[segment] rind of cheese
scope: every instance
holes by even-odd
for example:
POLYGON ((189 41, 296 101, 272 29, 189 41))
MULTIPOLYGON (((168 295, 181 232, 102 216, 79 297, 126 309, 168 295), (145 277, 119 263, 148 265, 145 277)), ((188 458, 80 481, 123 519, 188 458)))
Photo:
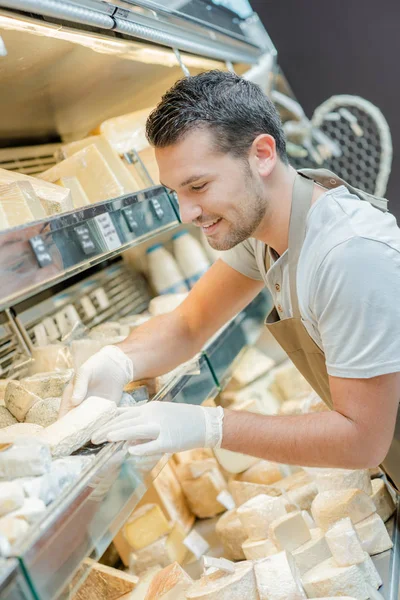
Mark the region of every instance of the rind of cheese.
POLYGON ((275 364, 275 362, 255 347, 249 347, 241 358, 239 364, 234 369, 232 375, 232 380, 229 384, 239 387, 245 386, 254 381, 259 377, 270 371, 275 364))
POLYGON ((218 469, 214 469, 208 471, 196 479, 187 480, 183 479, 181 485, 190 509, 198 518, 206 518, 213 517, 225 511, 225 508, 217 499, 220 492, 227 489, 227 485, 222 475, 218 469))
POLYGON ((0 478, 7 479, 42 475, 50 470, 51 464, 51 456, 49 446, 41 440, 33 438, 31 439, 27 438, 16 441, 9 447, 0 452, 0 478))
POLYGON ((42 432, 44 428, 40 425, 27 423, 16 423, 0 430, 0 443, 17 442, 23 439, 28 438, 34 438, 42 432))
POLYGON ((277 464, 265 460, 261 460, 248 469, 235 477, 236 480, 252 483, 269 485, 281 480, 283 476, 277 464))
POLYGON ((216 525, 216 532, 218 537, 222 544, 224 551, 224 557, 230 560, 240 561, 245 559, 245 555, 241 545, 247 540, 247 535, 237 514, 237 509, 232 510, 228 511, 220 517, 216 525))
POLYGON ((348 517, 335 523, 325 534, 326 540, 334 559, 338 566, 348 566, 364 562, 365 558, 363 549, 359 538, 350 518, 348 517))
POLYGON ((308 598, 320 598, 326 596, 344 596, 349 593, 359 600, 368 600, 369 594, 364 574, 357 565, 342 567, 337 566, 333 558, 330 558, 315 567, 303 575, 302 580, 304 588, 307 594, 308 598))
POLYGON ((72 378, 74 373, 73 369, 68 369, 64 371, 56 371, 45 373, 38 373, 29 377, 27 377, 21 380, 21 384, 29 391, 43 399, 61 397, 66 386, 72 378))
POLYGON ((311 535, 308 527, 301 512, 297 511, 298 512, 292 512, 276 519, 270 523, 268 536, 280 551, 284 550, 291 551, 295 550, 300 546, 311 540, 311 535))
POLYGON ((376 512, 376 507, 371 499, 366 493, 361 490, 355 489, 332 491, 319 493, 313 501, 311 510, 314 520, 318 526, 325 530, 329 529, 335 522, 346 517, 350 517, 354 525, 376 512))
POLYGON ((270 556, 262 560, 256 561, 254 568, 260 600, 297 600, 302 600, 306 597, 301 584, 297 576, 295 565, 289 553, 285 552, 280 553, 270 556))
POLYGON ((164 568, 171 564, 175 559, 170 550, 168 543, 168 536, 166 535, 149 545, 137 551, 131 553, 130 562, 130 571, 139 576, 148 569, 157 566, 164 568))
POLYGON ((307 484, 300 487, 296 487, 287 493, 287 498, 297 509, 302 510, 308 511, 311 509, 312 503, 318 492, 315 482, 311 482, 307 484))
POLYGON ((39 199, 36 195, 30 182, 26 181, 21 181, 0 185, 0 228, 5 229, 10 228, 28 223, 45 217, 45 213, 39 199))
POLYGON ((186 600, 186 593, 193 583, 193 581, 186 572, 182 569, 178 563, 175 562, 156 574, 149 587, 145 600, 186 600))
POLYGON ((0 482, 0 517, 1 517, 19 508, 23 505, 25 500, 24 495, 23 487, 18 482, 12 481, 11 482, 7 481, 8 482, 0 482))
POLYGON ((364 561, 358 565, 363 574, 365 578, 372 587, 376 589, 379 589, 383 582, 372 560, 366 551, 364 554, 364 561))
POLYGON ((254 540, 261 540, 269 537, 269 526, 277 519, 287 516, 284 502, 282 497, 273 497, 262 494, 251 499, 240 506, 237 510, 237 514, 242 524, 248 538, 254 540))
POLYGON ((244 600, 259 600, 253 568, 252 562, 244 562, 235 564, 235 573, 229 574, 219 571, 203 577, 194 583, 187 593, 187 600, 244 600))
POLYGON ((320 563, 332 556, 322 530, 318 529, 310 529, 311 536, 311 540, 300 546, 292 552, 293 557, 300 574, 302 575, 313 568, 320 563))
POLYGON ((5 406, 0 406, 0 429, 10 426, 17 423, 18 422, 16 418, 10 412, 5 406))
POLYGON ((57 421, 43 430, 40 435, 41 439, 50 445, 51 452, 54 457, 60 457, 68 455, 80 448, 89 441, 95 431, 110 420, 115 415, 117 408, 114 402, 98 397, 90 397, 57 421))
POLYGON ((125 538, 131 547, 135 550, 139 550, 149 545, 170 532, 170 525, 160 508, 157 504, 148 504, 135 511, 124 525, 123 532, 125 538))
POLYGON ((367 552, 371 555, 374 555, 385 551, 393 547, 393 543, 390 537, 383 521, 380 516, 376 513, 354 525, 360 539, 363 550, 367 552))
POLYGON ((125 598, 126 595, 134 591, 138 582, 138 578, 130 574, 106 565, 101 564, 91 559, 85 559, 82 564, 72 583, 72 587, 81 580, 83 573, 89 573, 83 584, 79 586, 78 590, 74 596, 74 600, 115 600, 125 598))
POLYGON ((16 419, 21 422, 24 421, 27 413, 40 399, 40 397, 33 393, 27 390, 21 382, 11 380, 6 388, 5 397, 5 406, 16 419))
POLYGON ((58 416, 61 404, 61 398, 46 398, 38 401, 28 412, 25 419, 25 423, 33 423, 46 427, 57 421, 58 416))
POLYGON ((7 516, 0 518, 0 535, 4 536, 8 541, 11 546, 22 540, 28 531, 29 529, 29 524, 24 519, 13 517, 7 515, 7 516))
POLYGON ((236 505, 240 506, 249 500, 261 494, 264 494, 270 496, 281 496, 281 490, 279 490, 273 485, 253 484, 255 483, 244 482, 235 480, 231 480, 228 484, 229 491, 234 499, 236 505))
POLYGON ((372 493, 371 478, 367 469, 363 470, 330 469, 318 469, 316 472, 316 481, 318 489, 318 492, 335 491, 349 489, 358 489, 363 490, 366 494, 371 495, 372 493))
POLYGON ((30 367, 30 374, 34 375, 38 373, 46 373, 59 370, 64 371, 71 368, 71 359, 69 351, 65 345, 59 343, 57 344, 51 344, 44 346, 33 348, 32 353, 32 363, 30 367))
POLYGON ((385 522, 393 515, 396 509, 393 499, 390 493, 384 480, 382 479, 374 479, 372 482, 372 492, 371 497, 377 509, 377 513, 382 519, 385 522))
POLYGON ((242 544, 242 548, 246 559, 249 560, 258 560, 278 553, 278 550, 271 540, 267 539, 261 540, 256 540, 248 539, 242 544))

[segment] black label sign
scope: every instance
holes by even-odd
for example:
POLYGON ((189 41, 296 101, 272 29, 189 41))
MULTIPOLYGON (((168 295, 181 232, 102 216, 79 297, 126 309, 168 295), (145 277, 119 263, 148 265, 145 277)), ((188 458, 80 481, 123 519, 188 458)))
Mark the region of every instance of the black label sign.
POLYGON ((29 241, 38 263, 39 267, 42 268, 52 264, 53 260, 46 246, 44 241, 40 235, 39 235, 30 239, 29 241))
POLYGON ((74 228, 76 234, 80 245, 83 251, 87 255, 91 254, 97 249, 91 235, 89 228, 85 223, 74 228))
POLYGON ((135 217, 135 211, 134 207, 127 207, 122 210, 122 213, 128 227, 129 231, 133 232, 137 230, 138 228, 138 224, 135 217))
POLYGON ((159 201, 156 199, 152 199, 151 198, 150 203, 157 218, 161 220, 164 215, 164 212, 159 201))

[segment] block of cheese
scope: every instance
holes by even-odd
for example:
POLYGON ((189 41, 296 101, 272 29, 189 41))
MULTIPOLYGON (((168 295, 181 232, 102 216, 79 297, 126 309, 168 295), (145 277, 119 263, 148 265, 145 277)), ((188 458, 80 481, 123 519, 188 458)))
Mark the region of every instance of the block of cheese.
POLYGON ((46 373, 44 372, 21 379, 20 383, 24 388, 40 397, 41 399, 50 398, 61 397, 66 386, 72 378, 74 373, 73 369, 68 369, 64 371, 60 370, 46 373))
POLYGON ((13 442, 13 444, 0 453, 0 478, 7 479, 38 475, 42 475, 50 470, 51 462, 51 456, 49 446, 41 440, 33 438, 26 438, 13 442))
POLYGON ((209 575, 205 575, 199 580, 194 583, 187 593, 186 600, 259 600, 254 572, 252 563, 246 561, 235 564, 235 572, 231 574, 219 570, 209 575))
POLYGON ((64 177, 77 177, 91 203, 102 201, 118 197, 130 191, 136 191, 136 185, 134 190, 128 190, 120 183, 102 154, 93 143, 64 160, 39 175, 40 178, 49 182, 54 183, 64 177))
POLYGON ((215 458, 208 458, 203 460, 195 461, 188 463, 183 463, 176 465, 175 470, 177 476, 180 481, 185 480, 196 479, 201 476, 205 473, 214 469, 219 470, 219 465, 215 458))
POLYGON ((24 174, 14 171, 8 171, 0 168, 0 185, 13 183, 16 182, 29 182, 32 186, 34 192, 39 199, 44 210, 47 215, 54 214, 54 212, 64 212, 73 208, 71 197, 69 190, 61 188, 58 186, 24 174), (49 210, 53 210, 53 212, 49 212, 49 210))
POLYGON ((282 497, 274 497, 261 494, 249 500, 240 506, 237 510, 237 514, 242 524, 248 538, 255 540, 261 540, 269 537, 269 526, 277 519, 288 516, 285 507, 284 501, 282 497))
POLYGON ((57 420, 61 404, 61 397, 57 398, 52 398, 40 399, 27 413, 25 419, 25 423, 31 423, 38 424, 44 427, 49 426, 57 420))
POLYGON ((39 437, 50 446, 51 452, 54 457, 60 457, 68 455, 80 448, 89 441, 96 430, 106 423, 116 414, 117 408, 114 402, 98 397, 90 397, 51 425, 43 429, 39 437))
POLYGON ((225 511, 225 507, 216 499, 221 491, 227 489, 227 484, 221 473, 218 469, 213 469, 194 479, 185 479, 181 480, 181 485, 190 509, 198 518, 206 518, 213 517, 225 511))
POLYGON ((376 512, 376 508, 372 500, 366 493, 361 490, 355 489, 343 490, 323 492, 317 495, 312 504, 311 512, 317 526, 325 530, 329 529, 335 522, 346 517, 350 517, 353 523, 356 524, 376 512))
POLYGON ((235 560, 237 561, 244 560, 245 555, 241 545, 247 540, 247 535, 237 513, 237 509, 228 511, 220 517, 216 525, 216 533, 223 546, 224 553, 224 557, 230 560, 235 560))
POLYGON ((82 564, 80 569, 75 577, 75 581, 79 581, 83 574, 89 572, 87 577, 74 596, 74 600, 118 600, 124 595, 134 590, 138 582, 138 578, 121 570, 110 567, 99 563, 87 557, 82 564))
POLYGON ((274 488, 275 487, 282 492, 289 492, 295 489, 299 488, 312 482, 312 478, 307 472, 302 469, 289 475, 274 484, 274 488))
POLYGON ((161 571, 161 566, 156 566, 148 569, 140 575, 139 580, 134 590, 128 594, 120 598, 120 600, 145 600, 148 590, 155 575, 161 571))
POLYGON ((232 379, 230 383, 230 388, 233 386, 240 388, 252 382, 269 371, 275 364, 275 362, 255 347, 249 347, 241 357, 239 362, 232 372, 232 379))
POLYGON ((279 550, 283 550, 292 551, 311 540, 311 534, 302 514, 300 511, 295 511, 280 517, 271 522, 269 526, 269 537, 279 550))
POLYGON ((191 578, 180 566, 179 564, 175 562, 157 573, 150 584, 145 600, 186 600, 186 593, 194 582, 191 578))
POLYGON ((357 533, 350 518, 348 517, 335 523, 325 534, 326 540, 332 555, 338 566, 347 566, 364 562, 365 558, 363 549, 357 533))
POLYGON ((68 189, 70 190, 73 206, 75 208, 80 208, 89 205, 90 203, 89 199, 77 177, 63 177, 55 182, 56 184, 68 189))
POLYGON ((44 428, 40 425, 27 423, 16 423, 0 430, 0 443, 13 442, 18 441, 22 439, 35 437, 42 432, 44 428))
POLYGON ((130 559, 130 568, 136 575, 140 575, 148 569, 155 566, 159 566, 165 568, 173 562, 182 563, 188 551, 183 544, 183 540, 186 536, 182 535, 183 530, 180 524, 175 524, 170 533, 158 539, 152 543, 132 553, 130 559))
POLYGON ((392 516, 396 508, 392 497, 390 493, 384 480, 379 478, 372 481, 372 492, 371 497, 377 509, 377 513, 382 519, 385 522, 392 516))
POLYGON ((25 388, 22 382, 11 380, 6 388, 5 397, 5 406, 18 421, 24 421, 27 413, 34 405, 34 404, 40 400, 40 397, 25 388))
POLYGON ((197 449, 191 450, 183 451, 173 454, 174 460, 177 464, 188 463, 214 457, 212 450, 206 448, 204 449, 197 449))
POLYGON ((0 482, 0 517, 1 517, 19 508, 23 505, 25 500, 24 495, 23 487, 18 482, 14 481, 7 481, 5 482, 0 482))
POLYGON ((149 545, 161 537, 169 533, 171 528, 169 523, 158 505, 154 504, 148 504, 135 511, 124 525, 123 530, 125 538, 133 550, 139 550, 149 545))
POLYGON ((377 513, 374 513, 373 515, 357 523, 355 526, 356 531, 361 542, 362 547, 364 551, 368 552, 368 554, 373 555, 383 552, 393 547, 393 544, 383 521, 377 513))
POLYGON ((372 587, 376 589, 379 589, 383 582, 372 560, 366 551, 364 554, 364 561, 359 564, 358 566, 364 575, 365 578, 372 587))
POLYGON ((32 353, 32 363, 30 366, 30 376, 39 373, 46 373, 50 371, 63 370, 70 369, 71 365, 71 359, 69 349, 64 345, 60 343, 56 344, 51 344, 44 346, 33 348, 32 353))
POLYGON ((235 480, 231 480, 228 484, 229 491, 234 499, 236 506, 240 506, 252 498, 261 494, 265 494, 271 496, 281 496, 281 491, 276 489, 275 485, 268 485, 245 482, 235 480))
POLYGON ((279 552, 278 550, 271 540, 267 539, 259 540, 248 539, 242 544, 242 548, 246 559, 249 560, 258 560, 270 556, 279 552))
POLYGON ((367 469, 363 470, 330 469, 329 469, 316 469, 316 481, 319 492, 333 491, 349 489, 358 489, 363 490, 366 494, 371 495, 372 493, 371 478, 367 469))
POLYGON ((3 428, 10 426, 17 423, 17 420, 14 415, 12 415, 8 409, 4 406, 0 406, 0 429, 3 428))
POLYGON ((238 481, 242 481, 259 484, 263 484, 270 485, 283 478, 281 471, 276 463, 268 462, 270 461, 260 460, 249 468, 235 477, 238 481))
POLYGON ((289 553, 285 552, 279 552, 279 553, 258 561, 254 564, 254 568, 258 591, 260 600, 301 600, 307 597, 302 588, 301 582, 297 575, 296 568, 293 560, 289 553))
POLYGON ((26 520, 19 518, 7 516, 0 518, 0 535, 5 537, 8 541, 11 546, 12 546, 20 541, 22 541, 29 529, 29 525, 26 520))
POLYGON ((119 155, 130 151, 135 148, 138 151, 148 147, 149 144, 145 134, 147 118, 152 111, 154 107, 149 107, 109 119, 103 122, 99 128, 99 132, 104 135, 114 149, 119 155))
POLYGON ((33 188, 29 181, 18 181, 0 186, 0 229, 4 230, 10 228, 28 223, 46 217, 45 212, 38 197, 37 197, 33 188))
POLYGON ((310 529, 311 540, 300 546, 293 551, 291 551, 300 575, 302 575, 323 561, 331 557, 332 555, 330 551, 324 535, 320 528, 310 529))
POLYGON ((303 510, 307 511, 311 509, 312 503, 318 492, 317 487, 315 482, 312 482, 305 485, 298 487, 296 487, 287 493, 287 498, 289 502, 293 505, 299 510, 303 510))
POLYGON ((33 524, 40 520, 44 514, 46 510, 46 506, 44 502, 40 499, 36 498, 26 498, 22 506, 16 509, 9 514, 9 516, 26 520, 29 524, 33 524))
POLYGON ((358 600, 366 600, 370 597, 368 592, 367 583, 364 574, 357 565, 342 567, 337 566, 333 558, 324 561, 303 575, 302 580, 304 588, 307 594, 308 598, 320 598, 326 596, 344 596, 349 593, 358 600))

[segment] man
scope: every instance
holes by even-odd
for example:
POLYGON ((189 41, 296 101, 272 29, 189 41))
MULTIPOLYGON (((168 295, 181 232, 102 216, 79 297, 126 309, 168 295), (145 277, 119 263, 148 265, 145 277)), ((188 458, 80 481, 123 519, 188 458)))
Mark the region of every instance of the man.
POLYGON ((165 95, 147 121, 147 136, 155 151, 162 183, 178 194, 182 221, 201 227, 213 248, 226 251, 200 280, 183 303, 174 312, 151 320, 132 333, 122 344, 105 348, 86 362, 77 375, 74 394, 76 404, 88 396, 97 395, 118 400, 127 381, 155 376, 169 371, 198 352, 210 336, 247 305, 266 284, 272 295, 277 310, 269 317, 268 327, 332 410, 308 415, 272 416, 179 404, 156 402, 124 411, 94 436, 93 442, 131 440, 130 452, 135 455, 156 454, 198 447, 219 447, 284 463, 323 467, 369 468, 383 462, 392 443, 400 395, 400 232, 393 217, 352 194, 333 177, 321 180, 329 189, 297 174, 288 161, 280 118, 272 104, 257 86, 231 73, 212 71, 178 81, 165 95))

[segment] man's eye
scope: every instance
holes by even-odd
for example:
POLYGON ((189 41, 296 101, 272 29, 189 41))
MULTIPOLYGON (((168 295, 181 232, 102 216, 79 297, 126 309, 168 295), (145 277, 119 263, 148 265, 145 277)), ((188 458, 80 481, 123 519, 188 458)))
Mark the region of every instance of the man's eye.
POLYGON ((208 184, 204 183, 198 186, 192 186, 191 190, 192 189, 194 191, 199 191, 203 189, 203 188, 208 184))

